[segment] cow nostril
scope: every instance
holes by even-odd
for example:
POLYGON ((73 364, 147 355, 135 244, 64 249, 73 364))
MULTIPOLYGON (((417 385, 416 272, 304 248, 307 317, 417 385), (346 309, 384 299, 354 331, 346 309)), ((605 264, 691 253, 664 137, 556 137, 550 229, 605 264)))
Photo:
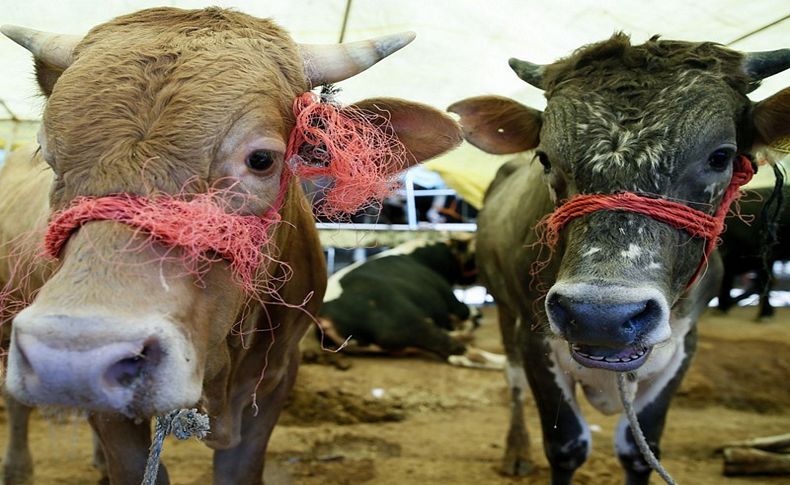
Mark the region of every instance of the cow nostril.
POLYGON ((125 387, 129 387, 139 380, 144 374, 158 363, 161 352, 158 344, 154 341, 149 341, 144 344, 139 352, 133 355, 120 359, 108 367, 104 374, 104 379, 110 386, 125 387))
POLYGON ((660 308, 657 302, 651 299, 644 302, 642 308, 635 311, 631 318, 627 319, 623 324, 623 329, 631 332, 638 331, 642 329, 649 328, 655 321, 660 312, 660 308))

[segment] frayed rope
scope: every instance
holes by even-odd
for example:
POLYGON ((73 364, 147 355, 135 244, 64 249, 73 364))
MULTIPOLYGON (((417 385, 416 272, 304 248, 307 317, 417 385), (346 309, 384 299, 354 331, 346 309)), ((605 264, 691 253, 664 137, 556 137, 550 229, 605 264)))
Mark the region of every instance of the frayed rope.
POLYGON ((173 411, 163 416, 158 416, 156 420, 155 433, 150 447, 144 475, 141 485, 154 485, 157 477, 164 440, 167 435, 172 434, 179 440, 185 440, 193 436, 202 440, 209 432, 210 428, 208 416, 199 412, 195 409, 182 409, 173 411))
POLYGON ((163 195, 151 199, 129 194, 118 194, 101 197, 79 197, 73 201, 70 207, 53 215, 44 241, 44 255, 56 260, 71 234, 87 222, 101 220, 110 220, 123 223, 148 233, 156 240, 168 246, 181 248, 184 253, 184 261, 188 269, 199 274, 202 263, 213 262, 212 253, 230 262, 233 273, 241 287, 249 294, 253 294, 257 288, 255 281, 258 268, 267 256, 265 249, 270 239, 269 227, 281 220, 277 209, 271 209, 265 216, 241 215, 227 212, 216 193, 194 194, 189 201, 163 195))
POLYGON ((301 177, 315 179, 326 177, 332 180, 332 186, 327 190, 322 204, 316 208, 318 215, 333 219, 351 214, 389 195, 396 188, 394 174, 408 166, 408 151, 396 135, 388 119, 375 113, 350 106, 342 108, 312 92, 306 92, 294 100, 295 126, 291 133, 287 150, 287 157, 295 174, 301 177))

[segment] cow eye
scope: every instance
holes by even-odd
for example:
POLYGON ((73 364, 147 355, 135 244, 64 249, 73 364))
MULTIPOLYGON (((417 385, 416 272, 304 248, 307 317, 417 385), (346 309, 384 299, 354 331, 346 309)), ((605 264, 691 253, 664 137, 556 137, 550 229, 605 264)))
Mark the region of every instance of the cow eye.
POLYGON ((544 173, 548 174, 551 170, 551 164, 549 159, 546 153, 541 151, 538 151, 535 153, 544 169, 544 173))
POLYGON ((271 151, 265 150, 254 150, 246 157, 246 165, 254 172, 263 172, 271 168, 275 160, 275 156, 271 151))
POLYGON ((730 147, 722 147, 712 152, 708 157, 707 161, 710 168, 716 171, 725 171, 731 164, 736 151, 730 147))

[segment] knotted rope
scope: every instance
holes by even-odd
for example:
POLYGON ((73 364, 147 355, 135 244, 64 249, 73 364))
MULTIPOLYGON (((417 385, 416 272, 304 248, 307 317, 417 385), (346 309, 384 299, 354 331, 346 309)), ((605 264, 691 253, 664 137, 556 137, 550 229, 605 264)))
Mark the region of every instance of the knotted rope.
POLYGON ((200 413, 195 409, 182 409, 173 411, 163 416, 158 416, 156 420, 155 433, 150 447, 144 475, 141 485, 154 485, 157 476, 163 444, 166 436, 172 433, 178 440, 184 440, 194 436, 202 440, 209 432, 209 419, 207 415, 200 413))

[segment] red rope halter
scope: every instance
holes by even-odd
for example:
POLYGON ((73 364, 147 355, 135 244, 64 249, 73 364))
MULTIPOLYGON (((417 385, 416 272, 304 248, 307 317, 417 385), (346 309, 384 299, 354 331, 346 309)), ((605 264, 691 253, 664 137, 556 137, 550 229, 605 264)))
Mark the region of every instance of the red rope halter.
POLYGON ((705 265, 710 254, 714 249, 725 226, 724 221, 731 205, 739 196, 739 189, 751 180, 754 173, 750 160, 744 156, 738 156, 735 161, 732 178, 722 197, 720 204, 713 216, 683 204, 663 199, 648 197, 629 192, 612 194, 575 195, 555 210, 545 221, 546 232, 544 241, 552 248, 559 242, 559 232, 574 219, 602 210, 633 212, 647 216, 687 232, 692 236, 706 239, 706 243, 703 257, 687 287, 694 283, 705 265))
POLYGON ((278 221, 291 176, 331 176, 335 182, 321 210, 330 215, 355 212, 372 200, 383 198, 392 188, 389 175, 408 165, 406 148, 398 139, 388 120, 380 115, 353 108, 341 108, 333 104, 321 102, 315 94, 308 92, 296 98, 293 106, 296 122, 289 139, 286 155, 289 165, 283 167, 278 195, 268 212, 261 216, 235 214, 225 206, 221 193, 215 192, 178 197, 166 195, 153 198, 121 193, 98 197, 77 197, 67 209, 53 214, 45 238, 44 255, 57 259, 69 237, 84 224, 92 221, 111 220, 131 226, 151 235, 155 240, 167 246, 183 248, 188 268, 192 270, 201 263, 213 261, 209 254, 215 254, 229 261, 234 274, 246 291, 252 293, 256 289, 255 278, 258 267, 267 258, 266 247, 270 239, 269 228, 278 221))

